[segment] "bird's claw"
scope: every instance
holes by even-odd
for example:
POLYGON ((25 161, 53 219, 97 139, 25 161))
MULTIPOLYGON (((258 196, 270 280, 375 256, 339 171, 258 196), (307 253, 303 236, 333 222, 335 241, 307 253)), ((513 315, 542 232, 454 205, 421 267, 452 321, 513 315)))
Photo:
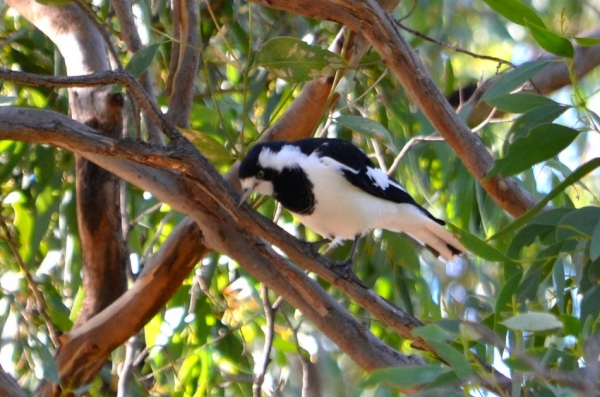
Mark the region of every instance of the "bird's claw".
POLYGON ((360 285, 364 288, 368 288, 354 273, 352 269, 352 264, 353 264, 351 260, 344 261, 337 261, 333 262, 331 269, 336 275, 333 284, 335 284, 338 279, 342 278, 356 283, 360 285))
POLYGON ((314 257, 316 257, 320 255, 319 250, 324 244, 326 244, 330 242, 331 241, 327 239, 323 239, 318 241, 312 242, 308 242, 307 245, 308 250, 310 254, 314 257))

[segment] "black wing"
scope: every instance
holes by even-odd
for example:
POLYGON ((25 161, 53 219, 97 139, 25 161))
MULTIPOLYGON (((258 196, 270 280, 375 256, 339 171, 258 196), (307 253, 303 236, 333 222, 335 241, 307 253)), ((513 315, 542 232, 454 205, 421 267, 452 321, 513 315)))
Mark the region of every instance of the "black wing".
POLYGON ((371 176, 378 168, 368 157, 363 151, 349 142, 339 139, 317 138, 309 138, 297 142, 302 151, 309 154, 317 150, 320 158, 328 157, 343 165, 342 171, 344 176, 351 184, 376 197, 391 201, 397 203, 411 204, 416 206, 431 219, 439 224, 444 225, 445 222, 435 217, 425 209, 418 205, 412 197, 401 187, 400 183, 391 177, 386 175, 382 177, 387 179, 386 183, 379 184, 377 179, 371 176))

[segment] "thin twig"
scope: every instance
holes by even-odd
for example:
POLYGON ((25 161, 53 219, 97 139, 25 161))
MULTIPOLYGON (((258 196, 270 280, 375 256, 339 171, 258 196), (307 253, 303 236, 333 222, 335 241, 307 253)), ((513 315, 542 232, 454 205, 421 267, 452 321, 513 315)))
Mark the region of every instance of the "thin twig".
POLYGON ((61 344, 58 331, 55 327, 46 311, 44 298, 38 288, 36 283, 28 271, 24 262, 19 252, 14 239, 5 221, 4 217, 0 213, 0 226, 3 230, 5 234, 6 240, 27 282, 28 286, 32 293, 36 302, 37 309, 40 315, 46 324, 50 338, 55 346, 55 347, 59 348, 61 344))
POLYGON ((452 45, 432 38, 422 33, 407 27, 395 19, 392 19, 395 25, 419 38, 456 52, 465 54, 474 58, 492 61, 509 66, 512 68, 516 67, 513 63, 499 58, 485 55, 477 54, 463 49, 455 45, 452 45))
POLYGON ((274 326, 275 322, 274 320, 276 309, 274 309, 269 299, 268 292, 268 288, 263 284, 261 289, 261 293, 265 314, 266 321, 265 342, 263 349, 263 354, 262 356, 263 360, 261 369, 256 376, 253 386, 253 397, 260 397, 262 386, 267 369, 271 361, 270 355, 274 338, 274 326))
POLYGON ((137 224, 144 217, 157 210, 159 210, 164 203, 160 202, 158 202, 152 206, 147 209, 143 211, 135 218, 128 223, 128 228, 133 228, 135 224, 137 224))
POLYGON ((165 226, 171 219, 173 215, 173 211, 169 211, 163 218, 156 229, 156 232, 151 241, 149 242, 140 259, 140 263, 142 263, 153 253, 153 249, 154 245, 158 242, 158 240, 162 235, 162 231, 165 226))
POLYGON ((438 142, 446 140, 440 136, 417 136, 411 138, 404 146, 400 152, 396 157, 394 161, 387 172, 388 176, 392 174, 398 166, 401 161, 408 152, 412 147, 424 142, 438 142))
POLYGON ((417 0, 415 0, 412 7, 411 8, 406 15, 405 15, 397 20, 400 21, 402 21, 410 17, 412 14, 417 8, 419 1, 417 0))
POLYGON ((473 128, 472 127, 472 132, 475 133, 482 129, 488 124, 489 124, 495 115, 497 111, 497 108, 493 108, 491 112, 489 114, 484 121, 483 121, 477 126, 473 128))
POLYGON ((304 350, 300 345, 298 334, 298 330, 301 324, 301 321, 296 328, 294 327, 288 317, 288 316, 283 313, 283 317, 286 322, 291 330, 295 345, 298 353, 298 357, 302 367, 303 375, 302 394, 303 396, 308 395, 308 390, 312 387, 317 387, 310 380, 310 363, 302 353, 304 350))
POLYGON ((387 165, 386 167, 384 156, 378 141, 375 139, 371 139, 371 142, 373 146, 375 154, 375 156, 377 159, 381 170, 387 173, 387 165))
POLYGON ((139 342, 139 335, 135 334, 130 338, 126 344, 125 357, 119 372, 119 377, 117 389, 117 397, 124 397, 128 396, 128 387, 130 378, 134 368, 136 355, 135 355, 139 342))

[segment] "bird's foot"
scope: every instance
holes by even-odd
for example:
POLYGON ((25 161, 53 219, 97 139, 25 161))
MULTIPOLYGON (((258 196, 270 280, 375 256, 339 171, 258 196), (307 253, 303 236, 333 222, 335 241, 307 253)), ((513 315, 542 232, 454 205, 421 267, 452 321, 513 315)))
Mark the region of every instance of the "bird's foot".
POLYGON ((351 260, 347 260, 345 261, 334 261, 331 269, 336 275, 333 284, 335 284, 338 279, 342 278, 356 283, 360 285, 364 288, 368 288, 355 274, 352 269, 352 264, 353 264, 351 260))

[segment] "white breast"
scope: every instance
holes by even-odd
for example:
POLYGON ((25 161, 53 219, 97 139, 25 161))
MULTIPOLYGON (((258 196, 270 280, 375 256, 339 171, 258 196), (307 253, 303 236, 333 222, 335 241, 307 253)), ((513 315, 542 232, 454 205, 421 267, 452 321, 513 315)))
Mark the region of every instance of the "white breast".
POLYGON ((372 196, 348 182, 339 168, 348 168, 328 158, 320 158, 313 154, 303 162, 302 167, 307 173, 313 185, 313 191, 316 201, 315 211, 309 215, 295 215, 303 224, 324 237, 338 241, 346 239, 353 239, 356 235, 360 235, 372 229, 382 226, 382 220, 392 217, 396 218, 398 211, 398 204, 372 196))

